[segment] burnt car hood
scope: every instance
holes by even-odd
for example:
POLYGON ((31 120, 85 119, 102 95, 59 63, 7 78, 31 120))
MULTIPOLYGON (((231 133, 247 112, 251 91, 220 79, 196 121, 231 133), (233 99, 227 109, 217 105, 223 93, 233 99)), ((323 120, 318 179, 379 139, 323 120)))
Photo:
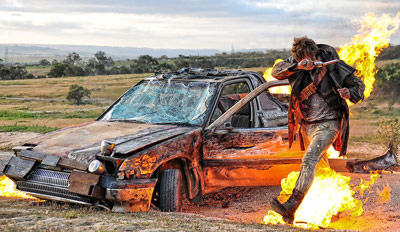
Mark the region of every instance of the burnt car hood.
POLYGON ((94 159, 95 155, 100 153, 100 145, 102 140, 108 140, 116 144, 115 152, 119 154, 126 154, 145 147, 155 144, 196 129, 192 127, 183 127, 175 125, 162 125, 146 124, 126 122, 95 121, 58 130, 29 140, 26 144, 34 145, 33 151, 39 152, 45 155, 50 155, 64 157, 78 161, 87 163, 94 159))

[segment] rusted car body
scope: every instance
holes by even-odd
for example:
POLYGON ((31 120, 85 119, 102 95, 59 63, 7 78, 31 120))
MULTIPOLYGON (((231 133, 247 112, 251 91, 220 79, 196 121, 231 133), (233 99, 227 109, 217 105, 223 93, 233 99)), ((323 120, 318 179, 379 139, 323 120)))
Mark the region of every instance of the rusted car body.
POLYGON ((3 172, 17 183, 17 188, 40 198, 84 204, 101 205, 118 212, 148 211, 152 202, 163 211, 180 211, 181 196, 197 203, 203 195, 218 189, 233 186, 255 186, 276 185, 293 170, 299 170, 303 152, 296 148, 288 149, 287 136, 287 106, 267 90, 271 87, 289 84, 285 81, 275 81, 266 83, 258 73, 246 71, 226 71, 183 69, 176 73, 154 75, 143 80, 129 90, 111 106, 95 121, 62 129, 37 137, 14 149, 16 155, 10 159, 3 172))

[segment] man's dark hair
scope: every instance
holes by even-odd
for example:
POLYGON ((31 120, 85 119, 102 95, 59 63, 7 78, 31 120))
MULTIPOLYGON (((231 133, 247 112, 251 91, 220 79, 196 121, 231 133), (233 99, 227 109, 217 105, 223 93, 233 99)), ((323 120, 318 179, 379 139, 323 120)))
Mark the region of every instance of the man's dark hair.
POLYGON ((303 59, 306 54, 314 55, 317 53, 318 49, 318 48, 315 42, 311 39, 306 36, 302 36, 304 37, 295 37, 293 43, 291 51, 292 56, 297 60, 299 60, 303 59))

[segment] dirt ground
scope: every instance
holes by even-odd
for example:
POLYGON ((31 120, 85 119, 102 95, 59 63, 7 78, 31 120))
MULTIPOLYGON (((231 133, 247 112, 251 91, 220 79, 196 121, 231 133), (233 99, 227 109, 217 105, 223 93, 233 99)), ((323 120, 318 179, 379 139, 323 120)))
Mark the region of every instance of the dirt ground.
MULTIPOLYGON (((280 191, 280 186, 269 186, 267 187, 239 187, 223 189, 204 196, 203 201, 197 205, 185 201, 182 213, 160 213, 155 206, 148 213, 116 214, 94 207, 78 207, 67 204, 59 204, 47 202, 43 203, 34 203, 30 201, 17 200, 8 198, 0 198, 0 231, 18 231, 22 230, 41 231, 135 231, 139 230, 154 231, 281 231, 296 231, 300 229, 290 227, 286 225, 282 226, 267 226, 260 224, 263 218, 270 209, 269 202, 272 198, 278 196, 280 191)), ((364 212, 360 217, 351 217, 345 214, 339 216, 325 231, 337 230, 358 231, 400 231, 400 172, 381 174, 374 185, 361 196, 357 192, 354 196, 358 199, 362 200, 364 212), (377 190, 382 190, 385 184, 391 187, 391 197, 389 201, 383 204, 377 204, 378 198, 377 190)), ((375 147, 368 145, 359 145, 355 147, 350 147, 349 152, 353 149, 359 153, 364 151, 371 155, 379 156, 383 154, 384 147, 375 147)), ((25 140, 37 135, 29 133, 0 133, 0 145, 11 138, 15 141, 21 139, 25 140)), ((361 179, 369 180, 369 174, 341 173, 351 177, 351 183, 356 186, 360 184, 361 179)), ((10 152, 0 152, 0 162, 3 162, 13 154, 10 152)))

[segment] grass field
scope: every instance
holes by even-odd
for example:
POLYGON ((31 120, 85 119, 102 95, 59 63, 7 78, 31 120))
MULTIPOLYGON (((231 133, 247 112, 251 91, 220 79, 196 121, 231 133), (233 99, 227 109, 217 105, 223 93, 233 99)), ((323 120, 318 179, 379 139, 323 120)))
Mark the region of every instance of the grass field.
POLYGON ((144 77, 149 75, 120 75, 100 76, 78 77, 36 79, 8 81, 0 81, 0 122, 0 130, 5 131, 5 130, 12 131, 13 125, 19 132, 25 125, 27 130, 37 130, 33 127, 39 127, 60 128, 92 120, 96 118, 114 101, 121 95, 144 77), (67 101, 66 97, 71 84, 77 84, 89 89, 91 92, 90 103, 79 105, 75 105, 67 101))

